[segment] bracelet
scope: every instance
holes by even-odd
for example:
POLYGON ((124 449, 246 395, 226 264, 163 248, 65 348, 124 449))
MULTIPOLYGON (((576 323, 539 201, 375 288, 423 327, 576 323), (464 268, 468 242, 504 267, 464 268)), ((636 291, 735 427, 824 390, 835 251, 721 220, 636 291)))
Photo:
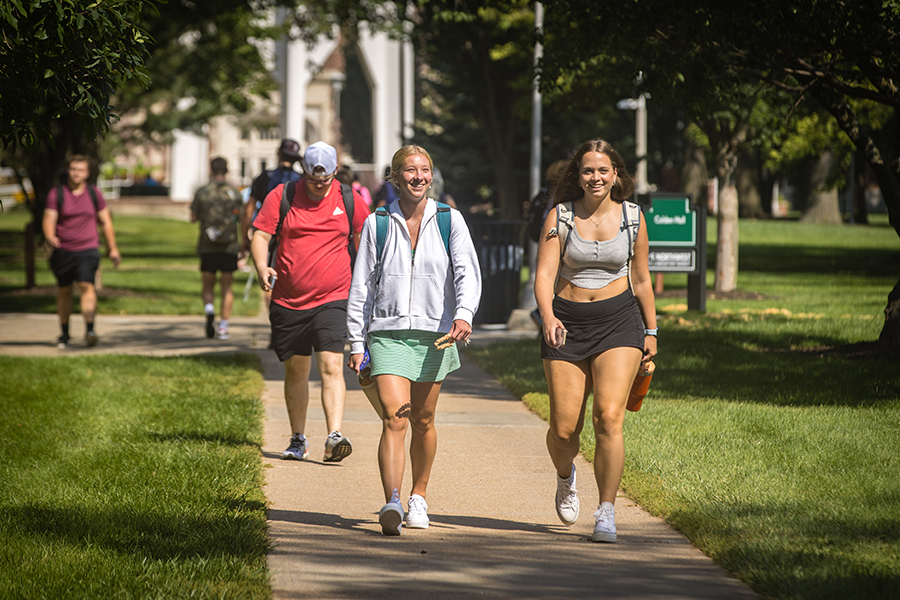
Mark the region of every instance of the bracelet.
POLYGON ((657 328, 649 329, 644 329, 644 332, 645 336, 650 336, 657 337, 658 335, 658 326, 657 328))

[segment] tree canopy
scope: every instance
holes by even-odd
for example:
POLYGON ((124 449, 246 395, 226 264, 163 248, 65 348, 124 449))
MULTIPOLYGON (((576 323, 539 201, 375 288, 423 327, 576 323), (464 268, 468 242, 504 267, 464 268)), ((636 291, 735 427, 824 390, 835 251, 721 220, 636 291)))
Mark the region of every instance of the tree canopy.
POLYGON ((106 132, 114 115, 110 99, 121 85, 131 81, 138 86, 147 85, 149 76, 144 64, 148 56, 146 46, 150 40, 139 24, 144 3, 140 0, 111 0, 89 4, 73 0, 11 0, 0 4, 0 139, 4 147, 31 146, 50 136, 48 121, 73 115, 81 130, 94 137, 106 132))

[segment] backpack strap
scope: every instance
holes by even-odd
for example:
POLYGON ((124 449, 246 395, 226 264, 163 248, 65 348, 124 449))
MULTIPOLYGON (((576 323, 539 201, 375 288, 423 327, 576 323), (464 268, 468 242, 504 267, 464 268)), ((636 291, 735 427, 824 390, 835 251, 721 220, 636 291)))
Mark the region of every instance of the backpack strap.
POLYGON ((560 247, 560 258, 559 265, 554 286, 554 294, 558 284, 562 263, 569 239, 568 234, 574 226, 573 209, 573 203, 570 201, 560 203, 556 205, 557 213, 557 222, 556 227, 552 228, 549 233, 551 236, 555 234, 558 238, 560 247))
POLYGON ((622 216, 622 223, 621 227, 627 231, 629 242, 629 247, 628 270, 627 275, 630 289, 634 295, 634 290, 632 278, 632 269, 634 253, 634 247, 636 239, 640 226, 640 208, 637 204, 627 201, 623 201, 622 216))
POLYGON ((450 237, 452 218, 450 206, 440 202, 437 202, 437 218, 439 230, 446 250, 448 255, 452 258, 450 250, 450 237))
MULTIPOLYGON (((95 210, 95 215, 99 214, 99 201, 96 189, 90 183, 86 183, 87 188, 95 210)), ((56 188, 57 204, 57 212, 60 213, 64 197, 64 186, 59 184, 56 188)))
POLYGON ((376 217, 376 254, 375 277, 376 286, 380 282, 381 270, 381 262, 386 239, 387 231, 389 223, 389 214, 387 209, 383 206, 377 209, 375 213, 376 217))
POLYGON ((287 214, 290 208, 295 191, 296 186, 296 182, 292 181, 283 185, 283 190, 280 207, 279 218, 275 233, 271 239, 269 245, 269 251, 268 266, 274 268, 276 261, 277 251, 279 246, 282 227, 287 214))
POLYGON ((353 243, 353 221, 355 205, 352 188, 346 184, 341 184, 341 191, 345 213, 349 222, 348 251, 351 257, 351 270, 355 261, 356 254, 356 250, 353 243))
POLYGON ((627 230, 629 239, 629 260, 634 256, 634 245, 640 225, 640 208, 637 204, 623 200, 623 218, 621 227, 627 230))

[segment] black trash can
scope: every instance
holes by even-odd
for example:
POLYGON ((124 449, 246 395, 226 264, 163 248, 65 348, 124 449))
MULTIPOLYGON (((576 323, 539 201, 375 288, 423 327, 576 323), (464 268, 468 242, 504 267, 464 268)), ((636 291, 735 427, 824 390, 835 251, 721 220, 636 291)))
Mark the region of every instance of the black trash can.
POLYGON ((495 324, 506 324, 511 313, 518 305, 524 254, 523 244, 526 221, 498 221, 483 220, 468 223, 481 268, 483 290, 479 309, 474 318, 474 325, 495 324))

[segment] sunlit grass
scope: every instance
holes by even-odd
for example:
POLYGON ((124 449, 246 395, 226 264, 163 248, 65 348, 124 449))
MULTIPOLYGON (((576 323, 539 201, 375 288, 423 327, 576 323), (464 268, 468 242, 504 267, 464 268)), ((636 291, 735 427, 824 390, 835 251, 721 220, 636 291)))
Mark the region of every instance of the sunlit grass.
POLYGON ((44 359, 0 357, 0 469, 4 480, 0 492, 0 598, 268 598, 266 511, 260 455, 262 411, 258 400, 262 385, 258 359, 251 354, 226 357, 152 358, 113 356, 44 359))

